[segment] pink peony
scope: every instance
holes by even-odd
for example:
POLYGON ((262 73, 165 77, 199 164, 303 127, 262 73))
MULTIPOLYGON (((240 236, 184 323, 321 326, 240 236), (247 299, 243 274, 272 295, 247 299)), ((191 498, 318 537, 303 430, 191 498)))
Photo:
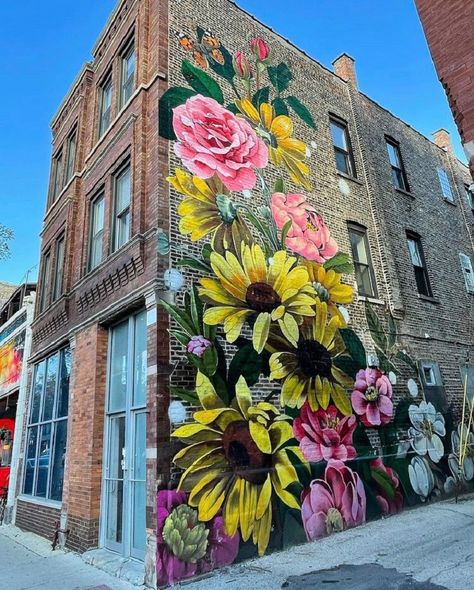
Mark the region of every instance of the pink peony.
POLYGON ((264 142, 259 138, 246 120, 238 117, 223 107, 214 99, 197 95, 188 99, 186 103, 175 108, 173 112, 173 127, 178 139, 174 147, 176 155, 182 160, 184 165, 194 174, 203 179, 208 179, 216 174, 227 188, 232 191, 240 191, 253 188, 256 183, 256 175, 252 167, 263 168, 268 164, 268 150, 264 142))
POLYGON ((393 415, 392 386, 387 376, 376 368, 368 368, 358 372, 356 376, 355 387, 351 397, 352 405, 356 413, 360 416, 363 423, 367 427, 384 425, 390 421, 393 415))
POLYGON ((312 462, 338 460, 345 461, 354 459, 357 454, 355 449, 352 445, 352 439, 356 424, 356 419, 354 415, 345 417, 332 405, 325 410, 321 408, 313 412, 306 401, 301 409, 299 417, 294 420, 293 427, 294 435, 300 443, 300 448, 306 460, 312 462))
POLYGON ((196 336, 193 336, 187 345, 187 352, 196 356, 202 357, 208 347, 212 346, 212 342, 200 335, 196 336))
POLYGON ((379 484, 375 482, 375 489, 376 499, 381 511, 384 516, 389 516, 397 513, 401 511, 403 507, 403 496, 400 490, 399 480, 395 471, 391 468, 385 466, 381 458, 379 457, 370 462, 370 469, 375 470, 382 471, 391 481, 393 489, 393 494, 388 494, 386 490, 379 484))
POLYGON ((366 496, 364 487, 359 475, 339 461, 333 461, 326 467, 324 480, 315 480, 311 482, 309 490, 302 493, 302 519, 307 538, 309 541, 365 523, 366 513, 366 496))
POLYGON ((231 564, 237 556, 240 542, 240 536, 238 532, 234 537, 230 537, 224 533, 223 517, 217 516, 209 522, 204 523, 197 521, 197 511, 187 506, 187 497, 185 493, 176 491, 162 490, 157 493, 157 581, 159 586, 173 584, 183 579, 202 573, 208 572, 215 568, 231 564), (177 511, 185 509, 184 516, 177 511))
POLYGON ((252 51, 258 60, 264 62, 269 58, 270 52, 269 48, 266 42, 262 38, 258 37, 251 40, 250 45, 252 51))
POLYGON ((271 211, 277 227, 281 230, 290 219, 292 223, 287 235, 286 245, 289 249, 307 259, 322 264, 336 254, 338 250, 337 242, 331 237, 329 231, 322 218, 301 194, 294 194, 274 193, 271 202, 271 211))

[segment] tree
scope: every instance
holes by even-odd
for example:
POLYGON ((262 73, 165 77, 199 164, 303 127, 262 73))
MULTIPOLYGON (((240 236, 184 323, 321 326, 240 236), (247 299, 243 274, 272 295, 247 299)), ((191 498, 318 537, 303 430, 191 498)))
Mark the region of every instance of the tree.
POLYGON ((6 259, 10 256, 11 252, 10 251, 10 247, 8 242, 14 238, 14 234, 12 230, 0 223, 0 260, 6 259))

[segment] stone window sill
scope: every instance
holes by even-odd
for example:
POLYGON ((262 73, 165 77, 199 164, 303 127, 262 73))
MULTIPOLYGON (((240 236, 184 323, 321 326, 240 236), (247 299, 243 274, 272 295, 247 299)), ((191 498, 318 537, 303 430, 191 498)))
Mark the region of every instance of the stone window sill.
POLYGON ((20 494, 17 498, 17 500, 27 503, 44 506, 49 508, 56 509, 60 510, 62 506, 62 502, 58 501, 50 500, 28 495, 20 494))
POLYGON ((360 295, 358 295, 357 300, 357 302, 366 302, 377 305, 385 305, 385 302, 382 300, 377 298, 360 295))
POLYGON ((413 199, 415 199, 415 195, 412 192, 401 189, 397 187, 394 187, 394 190, 399 193, 403 195, 407 196, 413 199))
POLYGON ((336 172, 338 176, 351 181, 359 185, 363 185, 363 182, 361 181, 355 177, 342 172, 338 170, 336 170, 336 172))
POLYGON ((455 202, 453 201, 455 200, 452 201, 445 197, 443 197, 443 200, 448 204, 455 207, 457 206, 455 202))
POLYGON ((424 295, 420 294, 418 294, 418 298, 423 301, 429 302, 435 304, 440 304, 440 302, 437 298, 424 295))

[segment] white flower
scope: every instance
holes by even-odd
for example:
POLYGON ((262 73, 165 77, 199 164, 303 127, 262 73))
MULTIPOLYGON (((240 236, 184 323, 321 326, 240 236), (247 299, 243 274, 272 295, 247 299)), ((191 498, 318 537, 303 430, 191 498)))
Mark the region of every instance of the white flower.
POLYGON ((409 478, 413 489, 417 495, 418 495, 424 500, 429 496, 435 485, 433 473, 427 459, 423 457, 415 456, 408 467, 409 478))
POLYGON ((397 383, 397 378, 396 374, 392 371, 390 371, 388 375, 389 379, 391 384, 394 385, 397 383))
POLYGON ((466 425, 459 424, 457 429, 451 433, 452 451, 448 458, 448 463, 451 471, 455 479, 459 479, 469 481, 474 478, 474 436, 472 432, 468 430, 466 425), (459 464, 459 459, 461 451, 461 431, 462 433, 462 451, 465 455, 462 467, 459 464))
POLYGON ((410 420, 413 426, 409 428, 408 433, 412 447, 419 455, 429 455, 430 459, 436 463, 440 461, 444 454, 444 447, 440 437, 446 434, 444 417, 435 408, 430 402, 422 401, 419 406, 412 404, 409 408, 409 414, 410 420))
POLYGON ((418 386, 415 380, 411 379, 410 378, 407 382, 408 391, 413 398, 416 398, 418 395, 418 386))

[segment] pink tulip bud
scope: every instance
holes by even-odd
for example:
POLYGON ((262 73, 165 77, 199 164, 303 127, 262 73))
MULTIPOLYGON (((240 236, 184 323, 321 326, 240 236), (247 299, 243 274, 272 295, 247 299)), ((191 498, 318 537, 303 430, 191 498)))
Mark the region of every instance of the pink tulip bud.
POLYGON ((234 54, 233 63, 234 71, 241 79, 249 81, 253 76, 253 72, 249 63, 247 59, 243 53, 237 50, 234 54))
POLYGON ((193 336, 189 342, 187 346, 187 352, 196 356, 202 357, 208 347, 212 346, 212 342, 200 335, 196 336, 193 336))
POLYGON ((257 37, 250 42, 250 46, 253 53, 259 61, 264 62, 269 58, 270 52, 269 48, 266 42, 261 38, 257 37))

